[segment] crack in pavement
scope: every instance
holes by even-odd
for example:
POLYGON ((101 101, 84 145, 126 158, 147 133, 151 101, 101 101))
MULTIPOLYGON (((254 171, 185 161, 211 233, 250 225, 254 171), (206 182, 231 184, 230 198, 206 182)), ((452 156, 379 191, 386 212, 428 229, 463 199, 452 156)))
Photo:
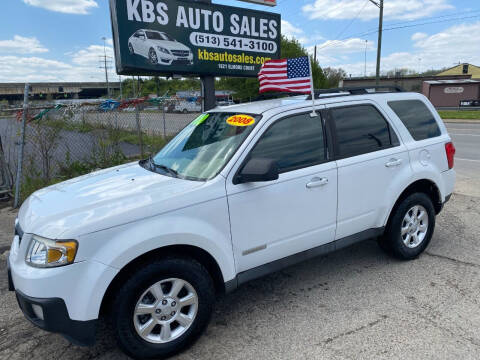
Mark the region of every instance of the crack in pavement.
POLYGON ((444 255, 436 254, 430 253, 432 252, 425 251, 424 254, 429 256, 433 257, 450 261, 455 263, 473 267, 478 268, 480 268, 480 264, 464 261, 450 257, 444 255))
MULTIPOLYGON (((323 341, 323 344, 327 344, 330 343, 339 338, 353 334, 363 330, 367 328, 370 328, 374 326, 387 319, 389 317, 386 315, 381 315, 381 318, 378 319, 374 321, 368 323, 352 330, 351 330, 338 334, 323 341)), ((320 343, 316 345, 321 345, 320 343)))

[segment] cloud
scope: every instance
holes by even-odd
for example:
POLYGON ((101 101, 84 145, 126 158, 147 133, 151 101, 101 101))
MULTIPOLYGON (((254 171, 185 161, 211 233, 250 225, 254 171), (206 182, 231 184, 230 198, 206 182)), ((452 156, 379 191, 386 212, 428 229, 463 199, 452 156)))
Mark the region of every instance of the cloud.
MULTIPOLYGON (((315 0, 314 2, 304 5, 302 8, 303 13, 310 19, 322 19, 326 20, 331 19, 352 19, 356 17, 365 21, 378 18, 379 12, 377 7, 372 4, 365 4, 365 0, 315 0)), ((446 0, 390 0, 385 2, 384 9, 384 17, 388 19, 413 20, 418 19, 432 15, 441 11, 455 8, 446 0)))
POLYGON ((323 36, 316 34, 311 34, 307 36, 302 29, 295 26, 289 22, 285 20, 281 20, 281 24, 282 34, 288 39, 294 39, 298 41, 303 45, 310 44, 320 40, 323 40, 323 36))
POLYGON ((35 37, 23 37, 19 35, 15 35, 12 40, 0 40, 0 54, 12 54, 26 54, 41 53, 48 52, 48 49, 43 46, 35 37))
POLYGON ((328 40, 321 44, 317 46, 317 50, 321 53, 326 54, 333 56, 338 56, 344 54, 350 54, 354 53, 363 52, 367 49, 367 51, 371 51, 375 49, 374 42, 370 41, 366 43, 364 39, 356 38, 352 38, 343 41, 335 40, 328 40))
POLYGON ((57 12, 72 14, 88 14, 91 9, 98 7, 98 3, 93 0, 22 0, 27 4, 33 6, 40 7, 49 10, 57 12))
POLYGON ((114 55, 113 48, 108 46, 105 47, 105 52, 103 45, 91 45, 86 48, 73 53, 68 53, 72 58, 72 63, 77 65, 84 66, 92 66, 96 67, 100 66, 104 59, 105 53, 107 57, 107 62, 111 63, 114 59, 114 55))
POLYGON ((428 34, 420 32, 416 32, 418 33, 414 33, 411 38, 414 41, 425 39, 427 36, 428 38, 428 34))
MULTIPOLYGON (((383 72, 396 69, 405 68, 413 69, 419 71, 426 71, 432 69, 439 69, 453 66, 459 62, 465 62, 475 64, 480 64, 480 43, 476 41, 472 41, 472 34, 480 33, 480 22, 469 24, 461 24, 450 27, 440 32, 430 35, 421 33, 421 35, 412 36, 413 46, 413 51, 407 52, 396 52, 383 56, 381 67, 383 72)), ((350 75, 350 73, 356 76, 363 75, 364 62, 350 63, 345 63, 337 62, 336 64, 330 63, 325 66, 343 67, 350 75)), ((375 61, 367 62, 367 72, 372 75, 375 71, 375 61)))
POLYGON ((295 26, 289 22, 285 20, 281 20, 281 26, 282 34, 287 37, 298 36, 302 34, 303 34, 303 30, 295 26))
MULTIPOLYGON (((105 73, 102 60, 104 53, 103 45, 91 45, 75 52, 65 54, 67 57, 67 61, 59 61, 33 56, 0 56, 0 82, 45 82, 82 81, 86 82, 93 81, 105 81, 105 73)), ((113 81, 117 81, 118 77, 116 73, 113 60, 113 48, 106 46, 106 52, 108 57, 108 70, 109 78, 113 81)))
POLYGON ((5 56, 0 56, 0 82, 7 82, 58 81, 62 76, 62 74, 70 74, 73 70, 71 65, 58 61, 35 57, 5 56))

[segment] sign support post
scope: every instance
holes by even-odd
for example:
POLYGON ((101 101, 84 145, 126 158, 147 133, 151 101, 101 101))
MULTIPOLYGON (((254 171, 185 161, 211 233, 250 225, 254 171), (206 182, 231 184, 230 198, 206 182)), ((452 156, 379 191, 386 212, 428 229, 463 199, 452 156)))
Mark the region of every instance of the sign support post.
MULTIPOLYGON (((215 78, 212 76, 201 76, 202 90, 202 112, 210 110, 216 107, 215 84, 215 78)), ((210 0, 194 0, 192 1, 197 2, 209 4, 213 2, 210 0)))

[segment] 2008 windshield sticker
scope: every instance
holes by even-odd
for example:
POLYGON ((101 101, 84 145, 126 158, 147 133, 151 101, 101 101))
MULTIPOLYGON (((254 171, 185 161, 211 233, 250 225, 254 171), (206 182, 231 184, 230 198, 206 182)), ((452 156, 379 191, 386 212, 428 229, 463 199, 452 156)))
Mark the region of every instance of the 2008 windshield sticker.
POLYGON ((229 125, 234 126, 250 126, 254 124, 255 123, 255 119, 248 115, 239 114, 241 115, 236 115, 229 117, 226 121, 229 125))

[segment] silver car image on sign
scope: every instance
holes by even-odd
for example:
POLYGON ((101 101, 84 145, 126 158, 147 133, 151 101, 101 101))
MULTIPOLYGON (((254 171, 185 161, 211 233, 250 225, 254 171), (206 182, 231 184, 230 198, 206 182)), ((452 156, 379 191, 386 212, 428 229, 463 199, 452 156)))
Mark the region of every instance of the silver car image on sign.
POLYGON ((175 62, 176 64, 193 65, 193 54, 191 50, 183 44, 178 42, 167 34, 166 33, 152 30, 139 29, 128 39, 128 47, 131 55, 137 54, 147 58, 150 63, 161 65, 170 65, 175 62))

